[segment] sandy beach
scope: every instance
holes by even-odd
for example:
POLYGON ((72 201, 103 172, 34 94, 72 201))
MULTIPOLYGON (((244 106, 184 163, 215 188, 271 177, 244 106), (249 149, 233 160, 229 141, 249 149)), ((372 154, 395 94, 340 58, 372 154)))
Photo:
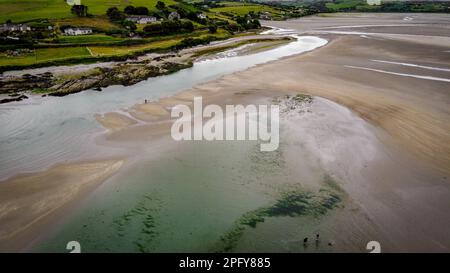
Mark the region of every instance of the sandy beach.
POLYGON ((1 183, 0 199, 2 200, 1 204, 0 225, 2 227, 0 235, 1 246, 0 251, 17 250, 16 246, 26 247, 37 236, 36 232, 50 224, 48 220, 54 218, 62 209, 94 189, 102 182, 118 170, 123 165, 123 160, 108 160, 105 161, 56 166, 45 172, 37 174, 22 175, 1 183))
MULTIPOLYGON (((450 57, 448 43, 450 36, 448 15, 412 15, 414 20, 405 22, 403 14, 343 14, 332 17, 310 17, 283 22, 265 22, 270 26, 287 29, 295 33, 318 36, 329 41, 327 45, 309 52, 258 65, 244 71, 228 75, 169 97, 147 103, 138 102, 135 106, 115 112, 101 113, 94 117, 107 131, 96 140, 100 147, 110 146, 124 148, 129 157, 138 162, 141 155, 152 153, 154 159, 168 155, 185 167, 182 152, 192 144, 174 143, 170 138, 170 108, 178 104, 192 105, 193 96, 203 96, 203 104, 250 104, 267 103, 276 98, 305 94, 313 96, 312 105, 302 105, 299 113, 283 116, 282 146, 283 175, 259 183, 253 182, 241 191, 250 195, 256 191, 264 197, 251 206, 266 204, 277 196, 279 190, 299 185, 312 191, 329 190, 322 180, 322 176, 331 177, 342 190, 341 205, 320 217, 305 215, 298 217, 272 217, 249 231, 245 231, 230 251, 309 252, 365 252, 365 241, 378 240, 385 252, 450 252, 450 238, 448 228, 450 221, 450 109, 450 57), (336 246, 305 249, 298 246, 298 240, 318 230, 336 246), (158 143, 159 150, 151 150, 158 143)), ((127 172, 119 170, 124 160, 105 159, 105 161, 61 165, 41 173, 11 178, 0 183, 0 250, 19 250, 28 245, 44 227, 54 219, 50 214, 83 196, 107 194, 106 188, 126 183, 127 172), (99 190, 94 190, 109 176, 113 181, 99 190)), ((195 154, 202 160, 202 151, 207 154, 204 164, 212 160, 206 151, 195 148, 195 154)), ((206 251, 193 243, 191 250, 206 251)), ((243 173, 239 179, 254 181, 243 173)))

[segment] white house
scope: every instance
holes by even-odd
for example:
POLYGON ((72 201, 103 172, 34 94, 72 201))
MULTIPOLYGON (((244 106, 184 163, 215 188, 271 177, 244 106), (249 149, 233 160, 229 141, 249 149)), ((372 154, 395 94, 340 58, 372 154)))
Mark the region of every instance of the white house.
POLYGON ((66 35, 73 36, 83 35, 92 34, 92 29, 88 28, 67 28, 64 30, 64 34, 66 35))
POLYGON ((205 19, 208 17, 204 14, 202 13, 198 13, 200 14, 197 14, 197 17, 200 19, 205 19))
POLYGON ((4 24, 4 25, 0 27, 0 32, 7 32, 5 31, 16 32, 20 31, 23 32, 30 31, 31 29, 28 25, 24 24, 4 24))
POLYGON ((370 6, 377 5, 381 5, 381 0, 366 0, 368 5, 372 5, 370 6))
POLYGON ((81 5, 81 0, 66 0, 66 3, 71 6, 76 5, 81 5))
POLYGON ((148 16, 130 16, 125 19, 128 21, 129 21, 133 22, 137 24, 143 24, 152 23, 157 21, 157 19, 156 17, 148 16))

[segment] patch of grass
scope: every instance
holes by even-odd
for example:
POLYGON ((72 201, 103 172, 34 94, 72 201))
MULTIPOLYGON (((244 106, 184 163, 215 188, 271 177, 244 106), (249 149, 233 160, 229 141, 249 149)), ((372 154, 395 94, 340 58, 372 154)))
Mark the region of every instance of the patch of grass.
POLYGON ((338 1, 335 3, 326 3, 325 6, 329 9, 333 11, 343 10, 347 9, 351 9, 355 8, 359 5, 366 5, 366 1, 360 0, 340 0, 342 1, 338 1))
MULTIPOLYGON (((160 49, 168 49, 176 45, 184 39, 188 35, 178 35, 171 37, 166 37, 162 40, 157 40, 146 44, 127 46, 93 46, 89 48, 94 56, 116 56, 125 55, 136 52, 153 50, 160 49)), ((212 36, 218 39, 223 39, 229 37, 230 35, 229 33, 223 30, 221 30, 214 34, 210 34, 207 32, 199 32, 198 35, 189 35, 189 37, 194 38, 198 38, 202 39, 208 36, 212 36)))
POLYGON ((63 74, 57 76, 56 81, 58 83, 62 83, 71 80, 76 80, 81 78, 82 77, 87 77, 92 76, 99 75, 102 73, 102 69, 97 67, 90 69, 89 70, 77 73, 73 73, 63 74))
POLYGON ((0 0, 0 22, 3 23, 9 19, 13 20, 14 22, 19 21, 26 21, 35 19, 46 18, 55 18, 74 17, 70 12, 70 6, 66 4, 63 0, 17 0, 13 1, 9 0, 0 0))
POLYGON ((36 49, 33 53, 20 56, 14 56, 0 55, 0 71, 57 65, 67 65, 85 63, 92 63, 102 61, 121 61, 126 60, 126 58, 138 56, 149 52, 166 51, 173 49, 177 45, 179 45, 184 38, 188 37, 207 40, 208 36, 218 40, 227 38, 231 36, 227 31, 220 29, 215 34, 211 34, 206 31, 198 31, 196 35, 190 34, 185 34, 147 39, 148 43, 134 45, 122 46, 117 45, 111 46, 86 46, 43 48, 36 49))
POLYGON ((4 66, 23 65, 31 65, 39 63, 44 63, 49 61, 58 60, 77 58, 87 57, 91 56, 89 52, 86 47, 67 47, 63 48, 43 48, 37 49, 32 53, 27 54, 22 56, 0 56, 0 67, 4 66))
POLYGON ((298 103, 304 102, 309 103, 311 103, 313 100, 312 96, 303 94, 296 94, 296 95, 292 97, 292 101, 293 100, 298 103))
POLYGON ((243 214, 234 224, 231 229, 220 238, 218 252, 224 252, 232 250, 237 244, 247 227, 254 228, 260 223, 264 222, 266 218, 273 217, 284 217, 282 216, 296 217, 310 215, 308 216, 319 217, 324 215, 329 211, 338 208, 345 198, 346 194, 330 176, 326 175, 323 182, 323 186, 318 192, 314 192, 303 189, 299 189, 283 193, 279 199, 273 204, 269 206, 260 208, 243 214))
MULTIPOLYGON (((71 7, 63 0, 0 0, 0 23, 4 23, 6 20, 10 19, 16 22, 20 22, 38 19, 50 19, 73 18, 77 17, 70 13, 71 7)), ((128 5, 139 6, 144 6, 152 10, 156 10, 155 6, 158 0, 83 0, 81 3, 88 6, 88 13, 94 15, 104 15, 109 7, 117 7, 122 10, 128 5)), ((165 2, 166 6, 176 4, 176 2, 172 0, 160 0, 165 2)))
POLYGON ((26 54, 18 56, 8 56, 4 54, 0 55, 0 68, 1 66, 14 65, 26 65, 34 63, 36 60, 35 54, 33 53, 30 53, 26 54))
MULTIPOLYGON (((88 6, 89 10, 89 13, 97 15, 98 14, 105 14, 106 10, 110 7, 116 7, 122 10, 128 5, 132 5, 136 7, 138 6, 142 6, 146 7, 150 10, 156 11, 155 7, 158 0, 82 0, 83 4, 88 6)), ((177 2, 170 0, 160 0, 166 4, 166 6, 177 4, 177 2)))
POLYGON ((177 44, 177 43, 183 39, 172 39, 155 42, 150 43, 141 45, 127 46, 93 46, 89 48, 94 56, 107 56, 126 55, 135 52, 153 49, 160 49, 169 48, 177 44))
MULTIPOLYGON (((107 61, 110 59, 104 59, 110 57, 118 60, 129 55, 139 55, 151 51, 168 50, 182 41, 187 35, 183 35, 166 36, 161 41, 161 37, 155 37, 150 39, 146 39, 147 43, 135 45, 123 46, 91 46, 87 47, 83 46, 56 47, 52 48, 40 48, 29 54, 18 56, 8 56, 4 54, 0 55, 0 70, 11 69, 22 69, 27 67, 32 67, 43 66, 44 64, 53 65, 85 63, 91 63, 97 61, 107 61), (64 60, 67 62, 59 63, 64 60)), ((189 37, 204 39, 209 36, 215 37, 217 39, 224 39, 231 36, 227 31, 221 29, 214 34, 210 34, 206 31, 200 31, 195 35, 190 34, 189 37)), ((73 39, 79 38, 84 39, 81 35, 73 39)))
POLYGON ((83 57, 91 56, 91 55, 86 47, 68 47, 66 48, 47 48, 37 49, 35 50, 36 58, 36 62, 42 62, 51 60, 64 59, 83 57))
POLYGON ((89 17, 76 17, 61 19, 51 20, 51 22, 58 26, 68 25, 76 27, 90 27, 95 28, 100 31, 110 31, 120 29, 120 27, 109 20, 106 15, 99 15, 101 16, 89 17))
POLYGON ((56 39, 50 41, 53 42, 62 43, 75 44, 83 44, 92 43, 117 42, 126 40, 126 38, 114 37, 102 34, 95 34, 93 35, 69 36, 60 36, 56 39))
POLYGON ((256 13, 266 11, 264 12, 269 12, 275 15, 279 15, 280 11, 277 10, 272 7, 263 5, 252 4, 240 5, 237 2, 238 5, 232 5, 224 7, 214 8, 210 9, 210 11, 220 13, 220 12, 225 13, 229 13, 242 16, 247 14, 252 11, 256 13))

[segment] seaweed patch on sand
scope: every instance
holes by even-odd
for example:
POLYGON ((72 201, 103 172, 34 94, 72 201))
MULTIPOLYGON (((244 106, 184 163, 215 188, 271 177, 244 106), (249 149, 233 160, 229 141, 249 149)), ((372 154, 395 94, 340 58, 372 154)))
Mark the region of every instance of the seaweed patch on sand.
POLYGON ((235 222, 229 231, 222 235, 215 249, 216 252, 225 252, 230 251, 234 248, 245 231, 249 228, 255 228, 258 223, 264 222, 266 218, 273 217, 296 217, 307 216, 320 217, 324 215, 329 211, 343 206, 344 200, 347 194, 339 186, 329 175, 325 175, 323 181, 323 185, 318 192, 315 192, 300 188, 282 193, 280 197, 274 204, 251 211, 244 214, 235 222))
POLYGON ((292 112, 297 113, 301 113, 310 112, 309 106, 310 106, 313 101, 313 97, 309 95, 302 94, 298 93, 300 94, 292 95, 286 95, 281 97, 277 97, 273 98, 272 103, 275 104, 279 105, 280 109, 280 113, 282 116, 292 112))
POLYGON ((158 233, 155 229, 156 224, 155 219, 155 215, 159 210, 161 206, 159 199, 155 198, 150 195, 144 195, 142 200, 137 203, 134 207, 113 221, 113 223, 117 231, 117 235, 120 237, 126 236, 131 226, 137 226, 138 230, 138 237, 133 242, 139 252, 145 253, 150 251, 151 244, 158 233))

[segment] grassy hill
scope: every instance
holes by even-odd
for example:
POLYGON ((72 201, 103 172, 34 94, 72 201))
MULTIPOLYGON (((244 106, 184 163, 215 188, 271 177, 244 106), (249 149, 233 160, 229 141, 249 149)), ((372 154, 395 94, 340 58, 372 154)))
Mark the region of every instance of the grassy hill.
MULTIPOLYGON (((14 22, 19 22, 45 18, 50 19, 70 18, 75 16, 70 11, 70 7, 65 0, 0 0, 0 23, 3 23, 10 18, 14 22)), ((120 10, 129 5, 138 6, 145 6, 151 10, 155 10, 155 6, 158 0, 81 0, 81 3, 88 6, 88 13, 95 15, 103 15, 109 7, 118 7, 120 10)), ((175 1, 171 0, 161 0, 168 5, 175 4, 175 1)))
POLYGON ((237 2, 221 2, 220 4, 224 5, 224 7, 213 8, 209 10, 213 12, 223 13, 223 12, 237 15, 241 15, 241 16, 249 13, 250 12, 264 12, 262 11, 268 12, 276 15, 281 13, 277 10, 272 7, 263 5, 237 2))
POLYGON ((0 24, 10 20, 14 23, 26 22, 33 30, 25 32, 3 31, 0 36, 0 70, 13 67, 15 68, 34 67, 59 64, 71 64, 110 60, 118 60, 155 51, 165 51, 184 46, 191 46, 195 43, 207 43, 213 40, 229 38, 236 33, 258 28, 260 24, 255 24, 258 13, 264 11, 271 14, 273 18, 280 17, 284 14, 284 10, 265 5, 241 3, 237 2, 222 2, 220 6, 216 5, 207 11, 203 9, 203 3, 196 5, 174 0, 161 0, 166 4, 167 10, 158 14, 162 21, 151 24, 136 24, 133 29, 125 24, 127 20, 110 18, 106 14, 107 8, 116 7, 122 12, 129 5, 136 7, 144 6, 155 12, 157 0, 81 0, 81 4, 88 6, 88 14, 94 16, 79 17, 71 13, 71 6, 64 0, 0 0, 0 24), (89 35, 73 36, 67 36, 63 34, 64 29, 68 27, 88 27, 92 29, 93 33, 89 35), (176 9, 182 17, 179 21, 168 20, 168 13, 176 9), (201 12, 209 18, 199 18, 194 14, 201 12), (246 16, 250 12, 255 12, 246 20, 241 16, 246 16), (151 29, 159 26, 159 32, 151 29))

